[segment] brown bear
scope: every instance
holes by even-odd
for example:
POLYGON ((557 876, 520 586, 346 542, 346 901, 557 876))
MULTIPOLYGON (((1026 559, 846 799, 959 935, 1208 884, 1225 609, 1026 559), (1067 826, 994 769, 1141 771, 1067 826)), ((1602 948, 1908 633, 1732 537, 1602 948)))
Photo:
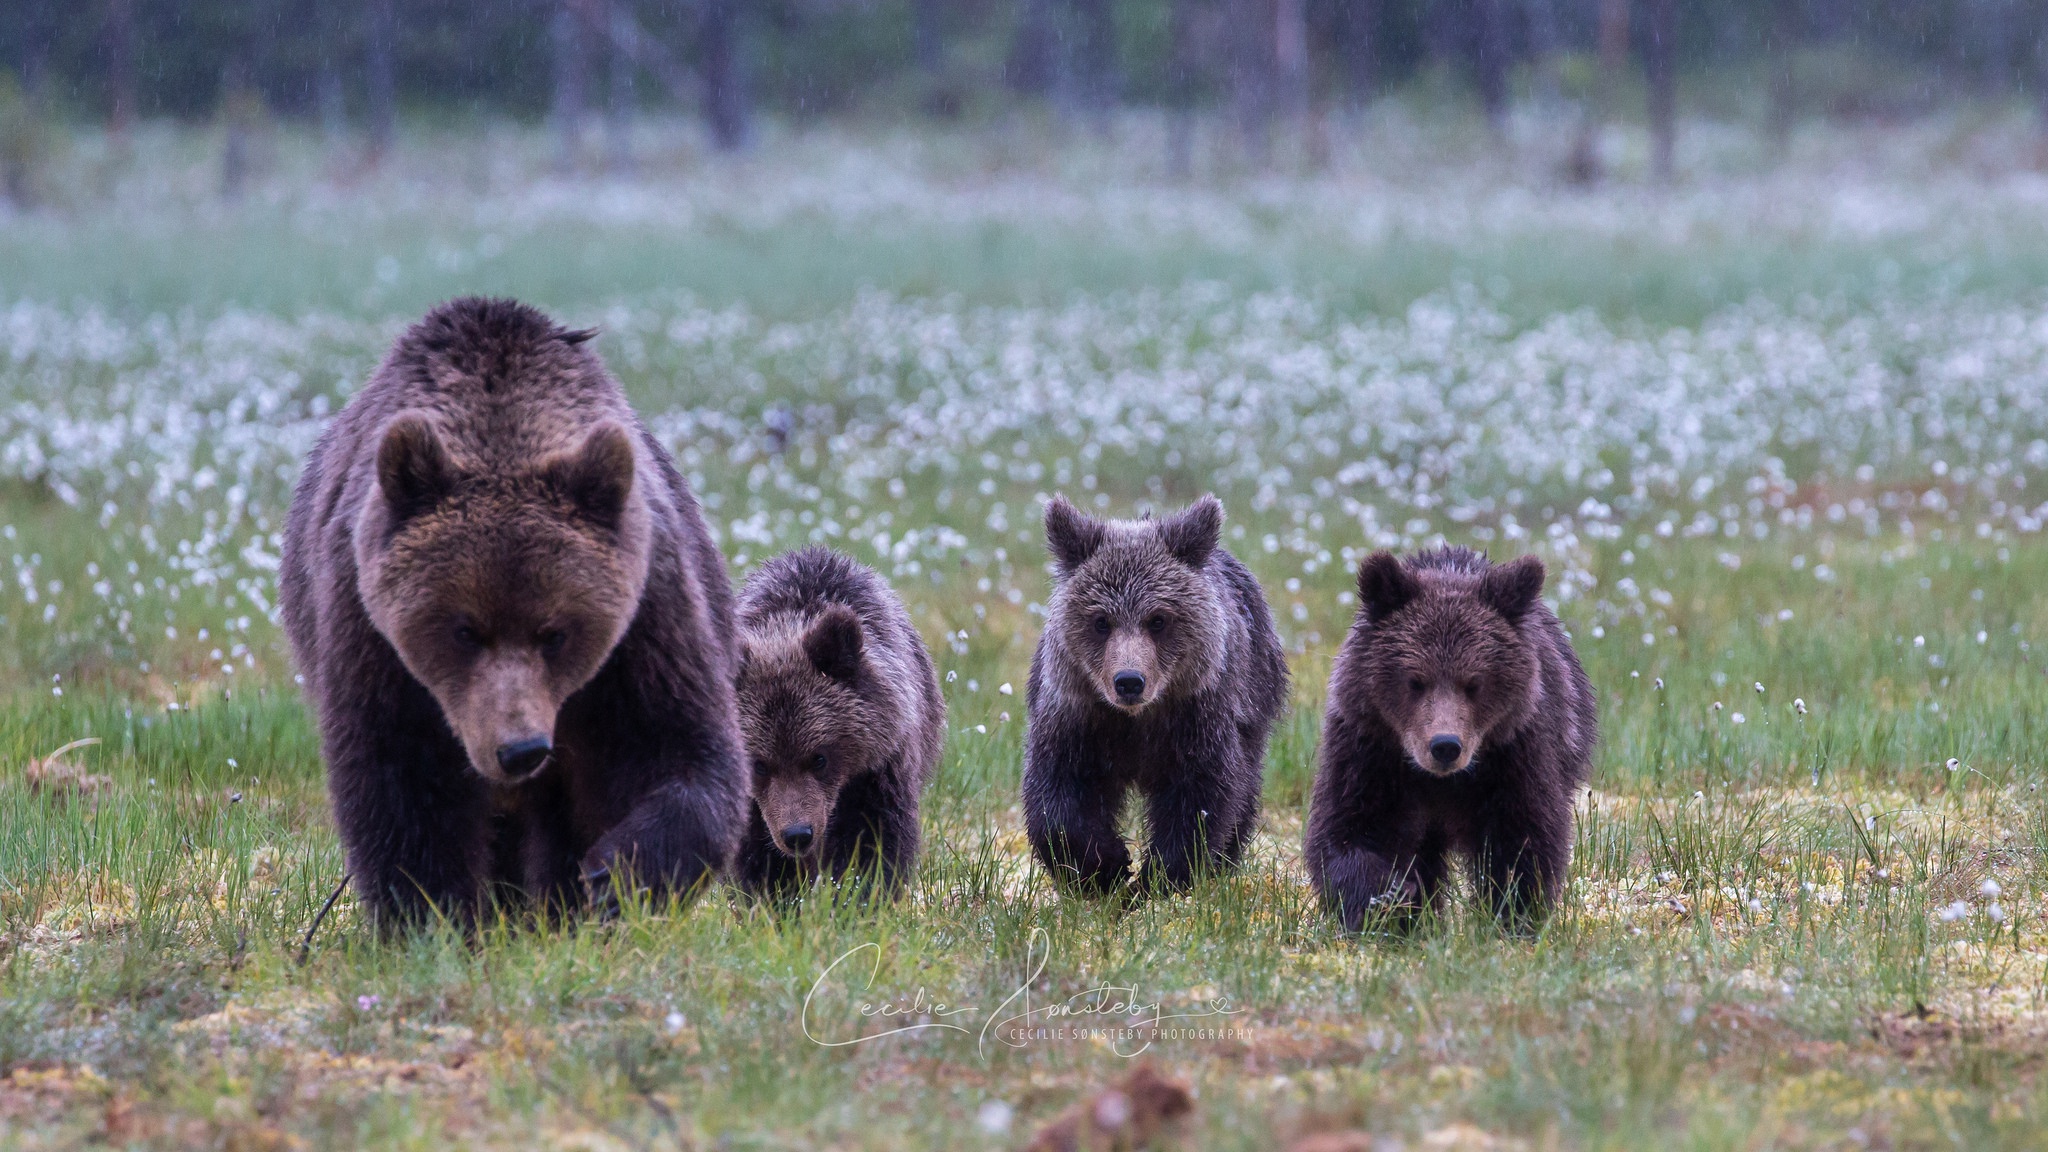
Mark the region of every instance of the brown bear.
POLYGON ((289 510, 281 573, 283 618, 323 735, 331 798, 354 887, 377 923, 387 929, 435 912, 472 924, 492 888, 549 908, 572 908, 586 893, 612 907, 627 875, 661 892, 684 893, 727 866, 745 817, 745 774, 732 682, 736 663, 730 581, 694 496, 586 342, 593 333, 563 329, 537 310, 509 300, 461 299, 439 306, 405 332, 311 452, 289 510))
POLYGON ((1130 854, 1118 827, 1129 789, 1143 793, 1150 848, 1134 894, 1187 887, 1202 866, 1234 866, 1257 823, 1265 744, 1287 695, 1287 667, 1272 618, 1257 581, 1219 542, 1224 508, 1212 495, 1171 517, 1130 521, 1096 521, 1057 496, 1046 506, 1045 531, 1054 562, 1054 588, 1028 680, 1024 813, 1032 849, 1058 883, 1097 895, 1123 890, 1130 878, 1130 854))
POLYGON ((1384 550, 1368 557, 1357 572, 1361 609, 1333 667, 1304 858, 1325 903, 1354 932, 1371 916, 1392 929, 1408 931, 1424 909, 1441 912, 1447 853, 1470 857, 1478 888, 1492 910, 1511 930, 1527 931, 1561 891, 1571 856, 1575 789, 1587 779, 1598 727, 1594 693, 1557 618, 1540 600, 1546 570, 1534 555, 1496 566, 1468 549, 1450 547, 1421 552, 1405 562, 1384 550))
POLYGON ((886 892, 908 877, 918 859, 920 794, 936 774, 943 739, 945 704, 929 653, 900 600, 878 574, 844 555, 817 546, 774 558, 751 575, 741 590, 738 612, 742 659, 737 685, 742 728, 752 765, 753 803, 734 869, 740 886, 754 894, 785 897, 816 876, 875 878, 886 892))

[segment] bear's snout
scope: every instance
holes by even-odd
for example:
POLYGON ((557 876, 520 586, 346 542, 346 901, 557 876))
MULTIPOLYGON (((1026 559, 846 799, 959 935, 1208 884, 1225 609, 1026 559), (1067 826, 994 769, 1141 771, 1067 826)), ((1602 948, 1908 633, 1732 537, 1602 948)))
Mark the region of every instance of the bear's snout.
POLYGON ((1137 703, 1143 697, 1146 681, 1145 676, 1140 672, 1126 668, 1115 673, 1113 677, 1113 686, 1120 702, 1127 704, 1137 703))
POLYGON ((545 734, 535 734, 500 744, 495 753, 498 764, 508 780, 517 781, 536 773, 546 762, 552 751, 551 739, 545 734))
POLYGON ((1455 734, 1438 734, 1431 738, 1428 745, 1430 758, 1440 765, 1448 767, 1458 760, 1462 751, 1462 742, 1455 734))
POLYGON ((784 828, 781 833, 782 842, 792 855, 800 856, 809 851, 814 839, 813 826, 809 823, 798 823, 784 828))

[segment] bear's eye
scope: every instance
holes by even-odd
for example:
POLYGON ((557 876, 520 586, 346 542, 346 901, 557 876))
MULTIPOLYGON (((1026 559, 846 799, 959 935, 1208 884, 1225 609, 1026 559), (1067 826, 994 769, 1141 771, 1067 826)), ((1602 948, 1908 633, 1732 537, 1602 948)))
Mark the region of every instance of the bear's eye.
POLYGON ((1107 617, 1099 615, 1092 621, 1092 626, 1095 633, 1100 636, 1107 636, 1111 630, 1111 623, 1107 617))
POLYGON ((813 756, 811 764, 814 771, 822 772, 827 766, 828 758, 825 753, 820 752, 813 756))
POLYGON ((1147 629, 1153 635, 1158 635, 1166 629, 1166 617, 1156 614, 1147 621, 1147 629))
POLYGON ((1428 687, 1427 681, 1420 677, 1411 677, 1408 682, 1408 687, 1413 694, 1420 695, 1424 693, 1428 687))
POLYGON ((1479 696, 1481 686, 1479 680, 1472 680, 1463 685, 1463 691, 1468 698, 1475 699, 1479 696))
POLYGON ((484 645, 483 636, 472 626, 466 623, 457 625, 454 630, 454 636, 457 642, 466 648, 473 650, 481 649, 484 645))
POLYGON ((561 629, 547 629, 537 635, 536 640, 537 645, 545 657, 552 658, 560 653, 566 642, 566 632, 561 629))

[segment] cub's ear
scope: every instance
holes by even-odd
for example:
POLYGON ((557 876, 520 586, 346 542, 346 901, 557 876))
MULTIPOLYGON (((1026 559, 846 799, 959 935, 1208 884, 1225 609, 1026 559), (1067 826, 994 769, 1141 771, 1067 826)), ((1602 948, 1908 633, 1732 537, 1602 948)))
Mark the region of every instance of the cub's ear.
POLYGON ((599 425, 577 450, 551 461, 546 470, 547 479, 576 509, 581 516, 606 528, 617 528, 631 494, 637 469, 629 433, 619 423, 607 421, 599 425))
POLYGON ((1478 593, 1481 600, 1496 610, 1511 623, 1518 623, 1525 614, 1539 602, 1547 572, 1540 558, 1534 555, 1525 555, 1513 561, 1489 569, 1481 579, 1478 593))
POLYGON ((1221 503, 1213 494, 1204 496, 1193 505, 1160 523, 1159 530, 1162 540, 1171 554, 1188 567, 1198 569, 1204 566, 1219 542, 1225 512, 1221 503))
POLYGON ((1106 530, 1103 524, 1077 509, 1062 496, 1055 495, 1045 508, 1044 521, 1047 543, 1059 567, 1068 574, 1081 566, 1100 548, 1106 537, 1106 530))
POLYGON ((379 488, 396 526, 435 508, 455 490, 455 470, 436 432, 426 418, 406 414, 393 420, 387 427, 377 453, 377 472, 379 488))
POLYGON ((863 634, 859 619, 851 609, 843 605, 835 604, 829 607, 811 624, 803 639, 804 649, 814 667, 823 675, 850 685, 857 680, 863 649, 863 634))
POLYGON ((1360 565, 1357 580, 1361 604, 1369 622, 1380 623, 1414 599, 1420 592, 1420 583, 1392 551, 1380 550, 1367 557, 1360 565))

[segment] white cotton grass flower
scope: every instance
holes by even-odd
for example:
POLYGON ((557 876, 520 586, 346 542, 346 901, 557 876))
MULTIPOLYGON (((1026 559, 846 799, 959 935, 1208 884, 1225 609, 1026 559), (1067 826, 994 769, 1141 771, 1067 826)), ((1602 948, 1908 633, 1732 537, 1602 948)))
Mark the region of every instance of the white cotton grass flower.
POLYGON ((1987 877, 1979 886, 1979 894, 1987 899, 1996 899, 2002 894, 2002 888, 1996 879, 1987 877))
POLYGON ((984 1133, 991 1136, 1000 1136, 1005 1134, 1011 1129, 1014 1113, 1012 1106, 1002 1100, 988 1100, 980 1106, 976 1114, 976 1125, 984 1133))
POLYGON ((1969 906, 1963 901, 1957 900, 1939 910, 1938 917, 1942 922, 1951 923, 1965 918, 1969 913, 1969 906))

